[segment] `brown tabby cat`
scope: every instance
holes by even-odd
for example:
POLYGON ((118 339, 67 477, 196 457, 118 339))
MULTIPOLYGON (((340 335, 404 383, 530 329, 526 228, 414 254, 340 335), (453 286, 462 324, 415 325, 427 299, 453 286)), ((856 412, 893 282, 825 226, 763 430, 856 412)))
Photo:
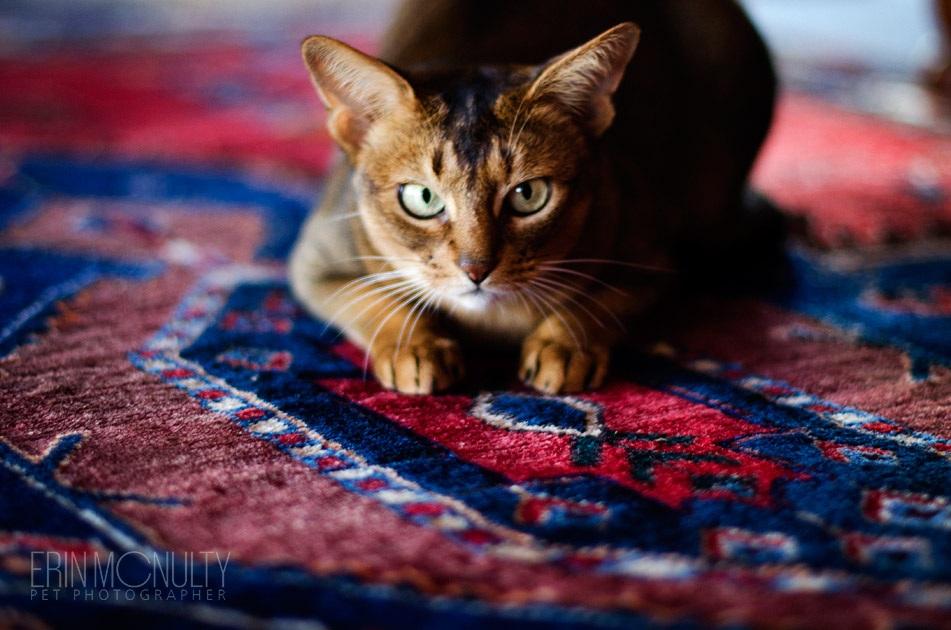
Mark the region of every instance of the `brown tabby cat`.
POLYGON ((377 60, 332 39, 316 36, 303 42, 303 55, 329 115, 328 129, 346 153, 320 206, 303 229, 289 265, 292 289, 313 314, 338 326, 367 351, 380 384, 405 393, 426 394, 449 387, 463 375, 458 339, 503 339, 522 343, 520 378, 535 389, 554 394, 600 386, 606 377, 611 348, 625 332, 622 324, 652 305, 676 247, 695 250, 710 242, 729 248, 744 232, 743 196, 747 174, 768 128, 773 108, 774 76, 764 45, 740 8, 732 0, 411 0, 403 5, 377 60))

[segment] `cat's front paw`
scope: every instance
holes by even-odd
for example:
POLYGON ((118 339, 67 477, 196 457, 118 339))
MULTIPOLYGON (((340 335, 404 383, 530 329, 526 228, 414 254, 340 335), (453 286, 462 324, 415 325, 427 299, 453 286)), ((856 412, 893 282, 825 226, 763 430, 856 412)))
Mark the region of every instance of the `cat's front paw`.
POLYGON ((598 387, 602 384, 607 374, 610 355, 610 347, 602 345, 597 345, 581 348, 573 343, 532 335, 524 341, 522 348, 519 376, 524 383, 542 392, 550 394, 565 394, 598 387))
POLYGON ((440 337, 423 337, 401 345, 390 343, 379 344, 372 352, 374 374, 382 386, 405 394, 426 395, 445 390, 460 379, 464 372, 458 343, 451 339, 440 337))

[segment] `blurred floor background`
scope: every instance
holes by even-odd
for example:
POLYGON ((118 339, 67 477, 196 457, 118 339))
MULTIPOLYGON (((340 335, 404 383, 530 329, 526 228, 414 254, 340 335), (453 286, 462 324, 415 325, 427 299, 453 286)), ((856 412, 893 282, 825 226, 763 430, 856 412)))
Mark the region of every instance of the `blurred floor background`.
MULTIPOLYGON (((921 79, 937 64, 943 53, 933 0, 740 0, 762 31, 776 57, 787 87, 818 94, 855 108, 875 112, 908 123, 945 130, 951 128, 948 103, 921 88, 921 79)), ((7 0, 0 5, 0 54, 15 54, 24 47, 43 47, 51 44, 118 45, 174 46, 175 36, 205 32, 211 39, 236 30, 247 31, 261 43, 276 44, 286 40, 289 55, 296 55, 296 42, 309 34, 324 33, 343 38, 354 37, 365 47, 372 46, 372 36, 385 26, 397 0, 274 0, 267 2, 244 0, 173 0, 165 2, 134 0, 7 0)))

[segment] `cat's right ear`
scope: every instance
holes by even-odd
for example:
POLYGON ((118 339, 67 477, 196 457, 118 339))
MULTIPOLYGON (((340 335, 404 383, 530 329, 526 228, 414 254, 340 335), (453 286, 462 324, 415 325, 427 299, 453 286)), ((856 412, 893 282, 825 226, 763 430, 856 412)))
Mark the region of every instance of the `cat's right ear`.
POLYGON ((377 120, 403 107, 409 107, 415 100, 410 84, 387 65, 336 40, 320 36, 313 36, 302 42, 302 53, 318 93, 328 110, 328 128, 330 133, 343 149, 352 155, 358 150, 368 129, 377 120))

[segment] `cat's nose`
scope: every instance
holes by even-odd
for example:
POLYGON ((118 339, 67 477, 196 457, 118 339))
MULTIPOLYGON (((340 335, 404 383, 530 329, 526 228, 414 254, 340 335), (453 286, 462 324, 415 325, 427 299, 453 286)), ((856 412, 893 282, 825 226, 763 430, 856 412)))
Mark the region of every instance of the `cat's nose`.
POLYGON ((458 265, 476 285, 480 285, 496 266, 496 261, 486 260, 475 260, 464 258, 460 258, 458 265))

